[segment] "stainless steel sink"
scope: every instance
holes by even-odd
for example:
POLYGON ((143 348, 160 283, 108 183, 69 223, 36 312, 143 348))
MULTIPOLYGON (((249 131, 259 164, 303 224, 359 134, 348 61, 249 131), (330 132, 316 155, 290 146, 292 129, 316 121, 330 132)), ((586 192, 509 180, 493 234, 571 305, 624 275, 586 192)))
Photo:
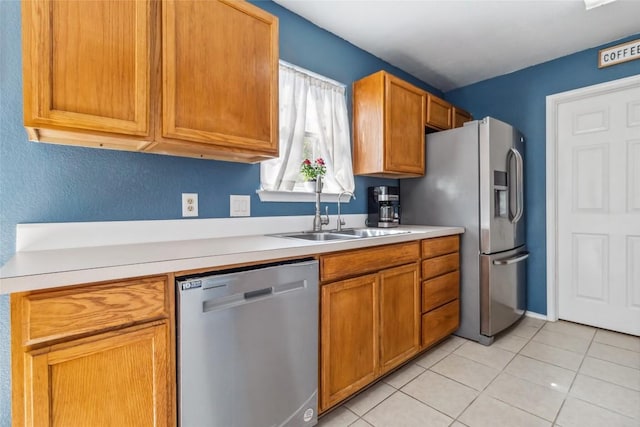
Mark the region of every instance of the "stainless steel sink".
POLYGON ((409 231, 399 230, 378 229, 368 228, 361 229, 347 229, 339 231, 309 232, 281 233, 271 235, 277 237, 293 238, 314 241, 346 240, 364 238, 378 237, 410 233, 409 231))
POLYGON ((332 232, 299 232, 297 233, 288 233, 274 234, 273 236, 279 237, 292 238, 315 241, 345 240, 348 240, 360 238, 363 236, 340 234, 332 232))
POLYGON ((377 237, 394 235, 401 234, 407 234, 411 231, 399 230, 384 229, 366 228, 361 229, 347 229, 334 232, 346 235, 352 235, 364 238, 369 237, 377 237))

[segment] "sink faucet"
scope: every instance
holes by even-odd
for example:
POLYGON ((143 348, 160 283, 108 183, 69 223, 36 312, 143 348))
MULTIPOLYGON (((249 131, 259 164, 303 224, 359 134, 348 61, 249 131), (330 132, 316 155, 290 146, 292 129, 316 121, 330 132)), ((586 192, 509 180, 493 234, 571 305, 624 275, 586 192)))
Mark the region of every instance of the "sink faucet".
POLYGON ((321 216, 320 209, 321 196, 322 186, 322 178, 323 177, 319 176, 316 181, 315 196, 315 214, 313 224, 313 231, 315 232, 322 231, 322 226, 329 224, 328 205, 326 208, 326 215, 324 218, 321 216))
POLYGON ((341 232, 343 226, 346 224, 345 220, 341 219, 341 199, 342 195, 346 194, 350 196, 349 200, 352 196, 355 200, 355 196, 352 192, 348 191, 343 191, 339 193, 338 198, 338 205, 337 226, 336 230, 341 232))

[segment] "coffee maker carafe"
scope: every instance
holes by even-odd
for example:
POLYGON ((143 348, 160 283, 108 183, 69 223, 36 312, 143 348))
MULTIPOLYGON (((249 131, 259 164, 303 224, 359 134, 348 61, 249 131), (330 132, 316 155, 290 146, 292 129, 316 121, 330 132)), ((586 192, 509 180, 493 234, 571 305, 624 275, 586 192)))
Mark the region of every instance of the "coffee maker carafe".
POLYGON ((367 226, 385 228, 399 226, 399 187, 389 186, 376 186, 374 187, 368 187, 368 209, 367 226))

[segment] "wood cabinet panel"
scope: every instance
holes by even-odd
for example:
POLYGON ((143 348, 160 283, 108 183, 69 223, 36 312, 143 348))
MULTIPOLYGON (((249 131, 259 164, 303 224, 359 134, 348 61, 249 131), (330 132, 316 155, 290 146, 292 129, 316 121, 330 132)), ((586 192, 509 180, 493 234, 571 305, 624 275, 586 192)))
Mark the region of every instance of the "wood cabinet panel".
POLYGON ((244 162, 257 162, 278 156, 278 19, 250 2, 235 0, 187 1, 165 0, 119 1, 65 1, 34 0, 22 2, 24 106, 25 126, 31 141, 244 162))
POLYGON ((454 128, 461 127, 465 124, 464 123, 472 120, 472 117, 470 113, 464 110, 454 106, 452 111, 453 119, 453 126, 454 128))
POLYGON ((420 347, 420 293, 418 263, 383 270, 379 275, 380 319, 380 360, 381 374, 387 372, 416 354, 420 347))
POLYGON ((424 128, 426 92, 384 71, 380 71, 357 81, 353 84, 353 123, 354 143, 353 156, 354 174, 398 178, 420 176, 424 174, 424 160, 425 133, 424 128))
POLYGON ((13 325, 11 338, 12 386, 12 425, 118 425, 163 426, 176 424, 175 378, 175 362, 174 295, 169 290, 169 283, 173 275, 142 278, 110 283, 100 283, 56 289, 11 294, 11 321, 13 325))
POLYGON ((427 95, 426 117, 425 122, 428 127, 430 127, 441 130, 450 129, 452 126, 452 105, 446 101, 432 94, 427 95))
POLYGON ((458 270, 459 266, 459 253, 455 253, 441 256, 425 260, 422 261, 422 279, 425 280, 431 278, 450 272, 458 270))
POLYGON ((417 176, 425 174, 425 137, 424 124, 425 92, 393 76, 388 75, 385 87, 386 95, 384 153, 384 170, 417 176))
POLYGON ((460 276, 458 271, 450 273, 428 280, 422 282, 422 312, 429 311, 455 299, 459 298, 459 284, 460 276))
POLYGON ((327 409, 373 381, 379 369, 378 360, 378 283, 376 275, 368 275, 322 286, 321 291, 321 316, 320 327, 321 331, 320 374, 320 412, 327 409))
POLYGON ((454 235, 452 236, 448 236, 429 239, 422 240, 421 245, 422 258, 430 258, 450 253, 457 252, 459 248, 459 235, 454 235))
POLYGON ((171 390, 169 386, 171 374, 169 360, 168 321, 142 328, 136 327, 111 336, 96 336, 91 339, 35 350, 25 354, 25 394, 25 425, 82 425, 159 426, 172 425, 170 414, 171 390))
POLYGON ((428 347, 436 343, 455 331, 459 326, 459 300, 456 300, 422 315, 422 348, 428 347))
POLYGON ((418 260, 420 256, 420 245, 418 241, 406 243, 380 246, 349 251, 339 252, 320 256, 320 273, 321 281, 331 281, 346 277, 359 275, 381 270, 390 267, 410 263, 418 260))
MULTIPOLYGON (((23 45, 24 111, 25 127, 49 126, 115 133, 125 135, 150 137, 151 27, 151 1, 124 2, 117 0, 108 0, 97 2, 35 0, 22 2, 23 45)), ((139 143, 133 140, 133 147, 139 143)))
POLYGON ((248 2, 228 1, 186 1, 164 0, 163 7, 163 136, 183 140, 270 153, 277 156, 278 148, 277 134, 278 124, 278 19, 248 2))
POLYGON ((355 175, 362 175, 371 174, 382 171, 384 167, 383 161, 384 151, 384 79, 385 73, 379 72, 353 83, 352 107, 353 111, 353 171, 355 175))
POLYGON ((96 332, 119 326, 162 318, 169 316, 169 303, 166 295, 167 281, 165 276, 155 278, 151 278, 64 290, 39 292, 27 295, 22 299, 24 318, 23 326, 24 345, 32 345, 47 341, 70 337, 90 332, 96 332))

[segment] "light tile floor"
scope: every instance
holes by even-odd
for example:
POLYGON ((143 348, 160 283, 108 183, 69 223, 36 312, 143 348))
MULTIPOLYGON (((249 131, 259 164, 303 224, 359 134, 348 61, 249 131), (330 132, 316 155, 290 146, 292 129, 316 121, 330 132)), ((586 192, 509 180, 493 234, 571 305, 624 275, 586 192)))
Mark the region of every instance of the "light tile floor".
POLYGON ((525 317, 519 324, 504 333, 489 347, 453 336, 372 387, 323 417, 318 425, 322 427, 427 427, 448 426, 459 427, 530 426, 595 427, 640 426, 640 338, 563 321, 549 322, 525 317))

